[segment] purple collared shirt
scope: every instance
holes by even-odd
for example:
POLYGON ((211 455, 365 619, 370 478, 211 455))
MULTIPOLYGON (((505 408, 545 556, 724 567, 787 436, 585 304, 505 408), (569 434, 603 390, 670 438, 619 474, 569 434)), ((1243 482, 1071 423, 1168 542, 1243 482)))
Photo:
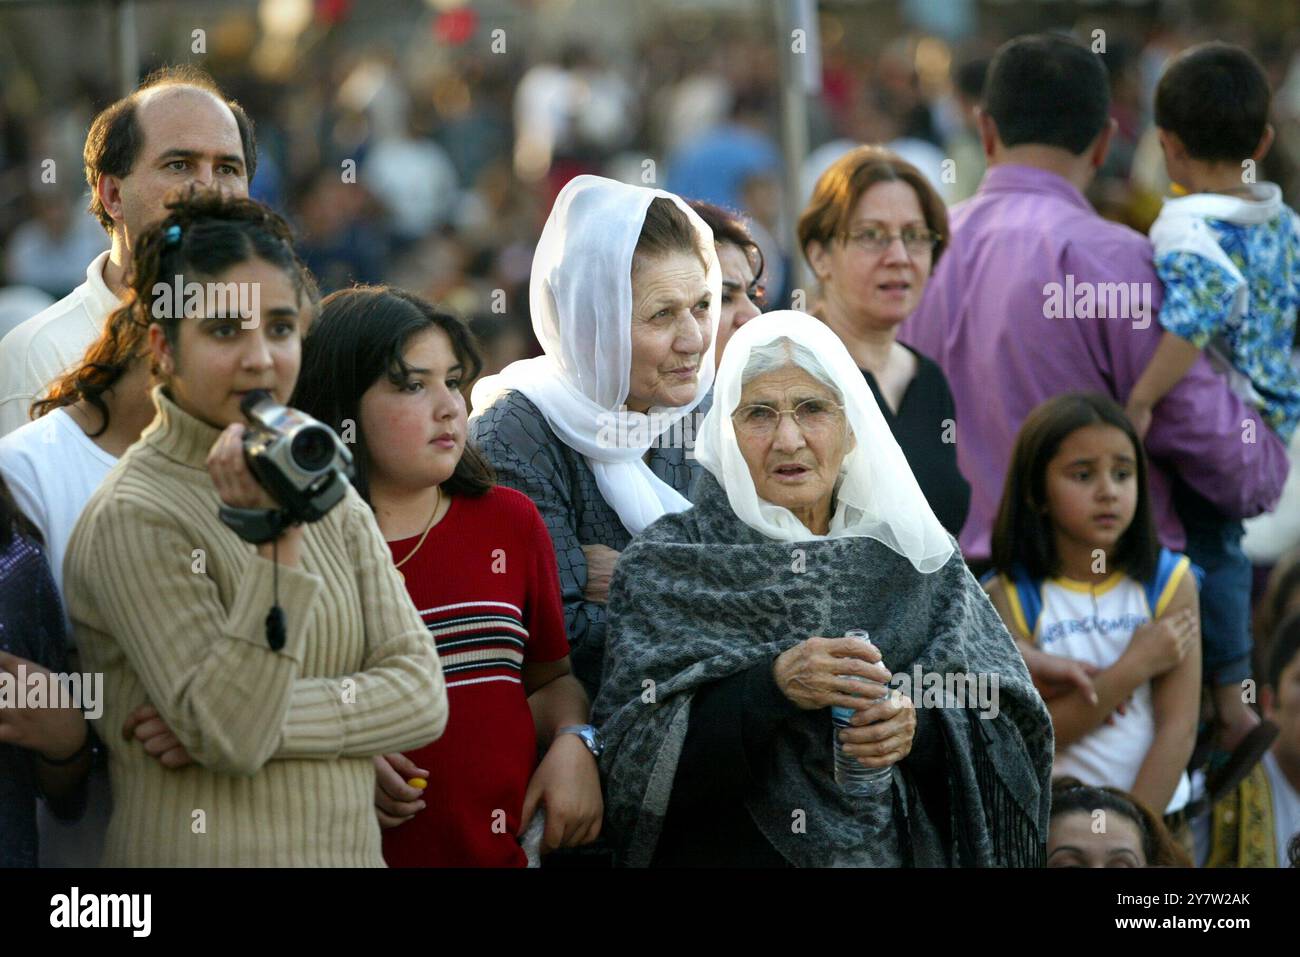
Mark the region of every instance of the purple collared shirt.
MULTIPOLYGON (((955 401, 958 463, 972 487, 971 509, 959 540, 967 558, 989 558, 992 530, 1017 433, 1028 413, 1046 399, 1067 391, 1099 391, 1124 403, 1163 334, 1156 320, 1163 294, 1153 268, 1151 243, 1139 233, 1101 218, 1078 190, 1061 176, 1036 168, 1002 163, 989 169, 976 195, 950 211, 951 240, 915 312, 902 326, 898 338, 936 361, 947 375, 955 401)), ((1284 446, 1253 410, 1242 403, 1202 357, 1156 408, 1145 445, 1152 461, 1149 484, 1153 511, 1164 546, 1181 550, 1186 540, 1170 500, 1170 473, 1175 473, 1230 518, 1248 518, 1276 505, 1289 467, 1284 446)))

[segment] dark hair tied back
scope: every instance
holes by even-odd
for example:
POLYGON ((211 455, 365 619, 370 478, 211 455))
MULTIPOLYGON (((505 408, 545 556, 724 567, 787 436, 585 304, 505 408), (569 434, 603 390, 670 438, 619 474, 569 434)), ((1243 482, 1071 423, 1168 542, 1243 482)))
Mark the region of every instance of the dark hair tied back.
POLYGON ((102 415, 100 434, 107 429, 109 414, 103 396, 145 351, 149 324, 158 321, 174 349, 181 317, 179 309, 167 309, 157 316, 155 291, 164 287, 171 296, 175 280, 213 279, 240 264, 257 257, 286 272, 310 317, 320 299, 313 278, 294 250, 292 233, 286 222, 269 207, 250 199, 228 195, 218 190, 191 187, 167 200, 168 216, 143 231, 134 247, 125 303, 110 315, 100 336, 92 345, 81 362, 54 383, 46 396, 32 405, 37 416, 84 399, 102 415))

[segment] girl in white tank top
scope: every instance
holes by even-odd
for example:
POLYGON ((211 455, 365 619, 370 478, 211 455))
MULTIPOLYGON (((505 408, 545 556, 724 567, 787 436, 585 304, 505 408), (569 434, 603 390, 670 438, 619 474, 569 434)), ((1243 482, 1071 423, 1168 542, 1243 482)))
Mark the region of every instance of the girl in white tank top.
POLYGON ((1111 399, 1095 394, 1067 394, 1050 400, 1031 412, 1020 431, 993 539, 995 576, 986 583, 990 596, 1020 646, 1052 717, 1057 742, 1053 776, 1072 776, 1090 785, 1123 788, 1157 813, 1173 814, 1185 807, 1191 792, 1185 768, 1195 740, 1200 684, 1200 655, 1194 570, 1187 558, 1159 547, 1147 499, 1145 457, 1131 424, 1111 399), (1095 702, 1079 687, 1054 680, 1069 659, 1080 663, 1091 676, 1095 702))

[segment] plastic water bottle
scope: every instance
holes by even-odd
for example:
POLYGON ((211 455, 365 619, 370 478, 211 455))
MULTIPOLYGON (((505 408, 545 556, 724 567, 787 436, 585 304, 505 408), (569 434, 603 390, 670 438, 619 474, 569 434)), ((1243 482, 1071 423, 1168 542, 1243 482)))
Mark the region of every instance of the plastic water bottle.
MULTIPOLYGON (((836 782, 847 794, 857 797, 871 797, 887 792, 891 783, 891 767, 869 768, 863 766, 856 757, 844 753, 843 746, 839 738, 839 732, 850 727, 850 720, 855 713, 854 708, 832 707, 834 763, 834 775, 836 782)), ((853 629, 845 632, 845 637, 871 644, 867 630, 853 629)), ((881 683, 856 675, 845 676, 868 683, 881 683)))

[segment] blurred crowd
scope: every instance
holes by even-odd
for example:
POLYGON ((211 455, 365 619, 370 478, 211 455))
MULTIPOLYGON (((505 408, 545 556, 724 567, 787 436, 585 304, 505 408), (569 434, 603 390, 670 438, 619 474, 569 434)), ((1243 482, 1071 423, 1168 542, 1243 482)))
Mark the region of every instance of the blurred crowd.
MULTIPOLYGON (((562 48, 532 37, 519 17, 500 35, 467 8, 414 20, 404 49, 354 40, 355 22, 326 4, 309 30, 313 45, 276 61, 263 55, 253 22, 233 14, 209 30, 207 57, 194 57, 246 108, 255 123, 262 157, 251 193, 288 216, 301 237, 303 256, 327 292, 359 282, 390 282, 442 304, 470 320, 486 354, 485 375, 539 351, 528 321, 527 280, 534 244, 551 201, 572 175, 593 172, 638 185, 654 185, 742 212, 764 255, 769 306, 790 302, 792 224, 784 221, 778 52, 766 16, 721 14, 684 37, 681 30, 645 31, 632 49, 577 40, 562 48)), ((843 12, 821 18, 821 90, 808 98, 810 153, 797 176, 801 209, 819 173, 855 144, 883 143, 925 172, 949 204, 972 195, 985 169, 974 118, 988 56, 1013 30, 990 16, 978 33, 956 43, 913 31, 870 45, 862 22, 843 12)), ((74 71, 66 97, 31 96, 41 76, 5 84, 0 97, 0 245, 3 249, 0 334, 81 283, 87 264, 109 241, 90 214, 80 161, 81 143, 93 112, 116 95, 108 76, 74 71)), ((1289 205, 1300 203, 1300 56, 1296 37, 1240 23, 1182 26, 1133 20, 1117 24, 1059 23, 1103 44, 1118 134, 1089 196, 1102 214, 1146 232, 1169 188, 1149 108, 1159 72, 1170 55, 1206 38, 1224 38, 1253 50, 1270 75, 1278 137, 1257 178, 1279 183, 1289 205)), ((142 75, 165 59, 142 61, 142 75)))
POLYGON ((1 85, 0 534, 13 529, 0 566, 0 673, 59 664, 70 623, 79 660, 108 681, 112 789, 128 797, 110 812, 102 740, 78 705, 0 707, 0 747, 0 812, 14 808, 15 860, 36 861, 35 793, 61 818, 103 836, 107 863, 285 862, 263 850, 282 838, 300 863, 380 862, 370 784, 387 863, 525 862, 564 848, 561 864, 1025 865, 1086 863, 1089 840, 1111 866, 1294 864, 1300 851, 1300 578, 1300 370, 1294 345, 1300 285, 1300 39, 1266 24, 1173 26, 1148 18, 1029 34, 1019 20, 954 37, 901 28, 873 47, 848 14, 830 13, 788 53, 765 21, 665 15, 663 36, 637 26, 603 44, 551 40, 462 5, 432 3, 400 51, 362 32, 349 2, 305 4, 294 30, 234 17, 214 27, 201 70, 177 63, 122 100, 92 65, 67 96, 1 85), (243 426, 282 402, 317 418, 356 450, 349 508, 307 507, 258 473, 243 426), (1007 681, 983 731, 946 701, 867 701, 853 678, 892 676, 881 656, 821 612, 841 623, 871 621, 897 670, 924 664, 1007 681), (223 796, 232 772, 243 781, 231 809, 280 791, 335 793, 350 816, 236 815, 206 844, 171 830, 193 804, 175 782, 201 779, 223 796), (853 801, 824 799, 828 760, 845 795, 871 799, 902 760, 920 799, 894 844, 865 840, 853 801), (298 661, 307 634, 314 647, 388 649, 342 668, 389 690, 324 707, 291 706, 300 679, 337 678, 335 665, 298 661), (218 662, 214 635, 250 675, 283 667, 261 714, 236 704, 239 666, 195 682, 193 661, 218 662), (226 305, 178 304, 185 276, 257 294, 238 324, 226 305), (1133 847, 1106 849, 1077 814, 1104 806, 1131 820, 1133 847), (808 152, 792 170, 786 82, 807 85, 808 152), (790 542, 853 547, 774 582, 790 542), (358 597, 328 612, 301 575, 279 587, 280 567, 329 570, 323 594, 358 597), (752 813, 748 800, 813 808, 813 840, 787 840, 787 807, 752 813), (507 538, 517 559, 490 568, 443 560, 507 538), (804 758, 828 708, 844 710, 815 769, 804 758), (745 547, 683 570, 679 545, 745 547), (650 771, 675 782, 667 806, 649 811, 650 771), (522 812, 486 833, 481 810, 509 806, 522 812), (458 772, 486 755, 501 766, 480 775, 458 772), (671 676, 643 700, 644 674, 671 676), (753 636, 809 636, 783 648, 753 636), (770 608, 744 598, 758 581, 770 608))

